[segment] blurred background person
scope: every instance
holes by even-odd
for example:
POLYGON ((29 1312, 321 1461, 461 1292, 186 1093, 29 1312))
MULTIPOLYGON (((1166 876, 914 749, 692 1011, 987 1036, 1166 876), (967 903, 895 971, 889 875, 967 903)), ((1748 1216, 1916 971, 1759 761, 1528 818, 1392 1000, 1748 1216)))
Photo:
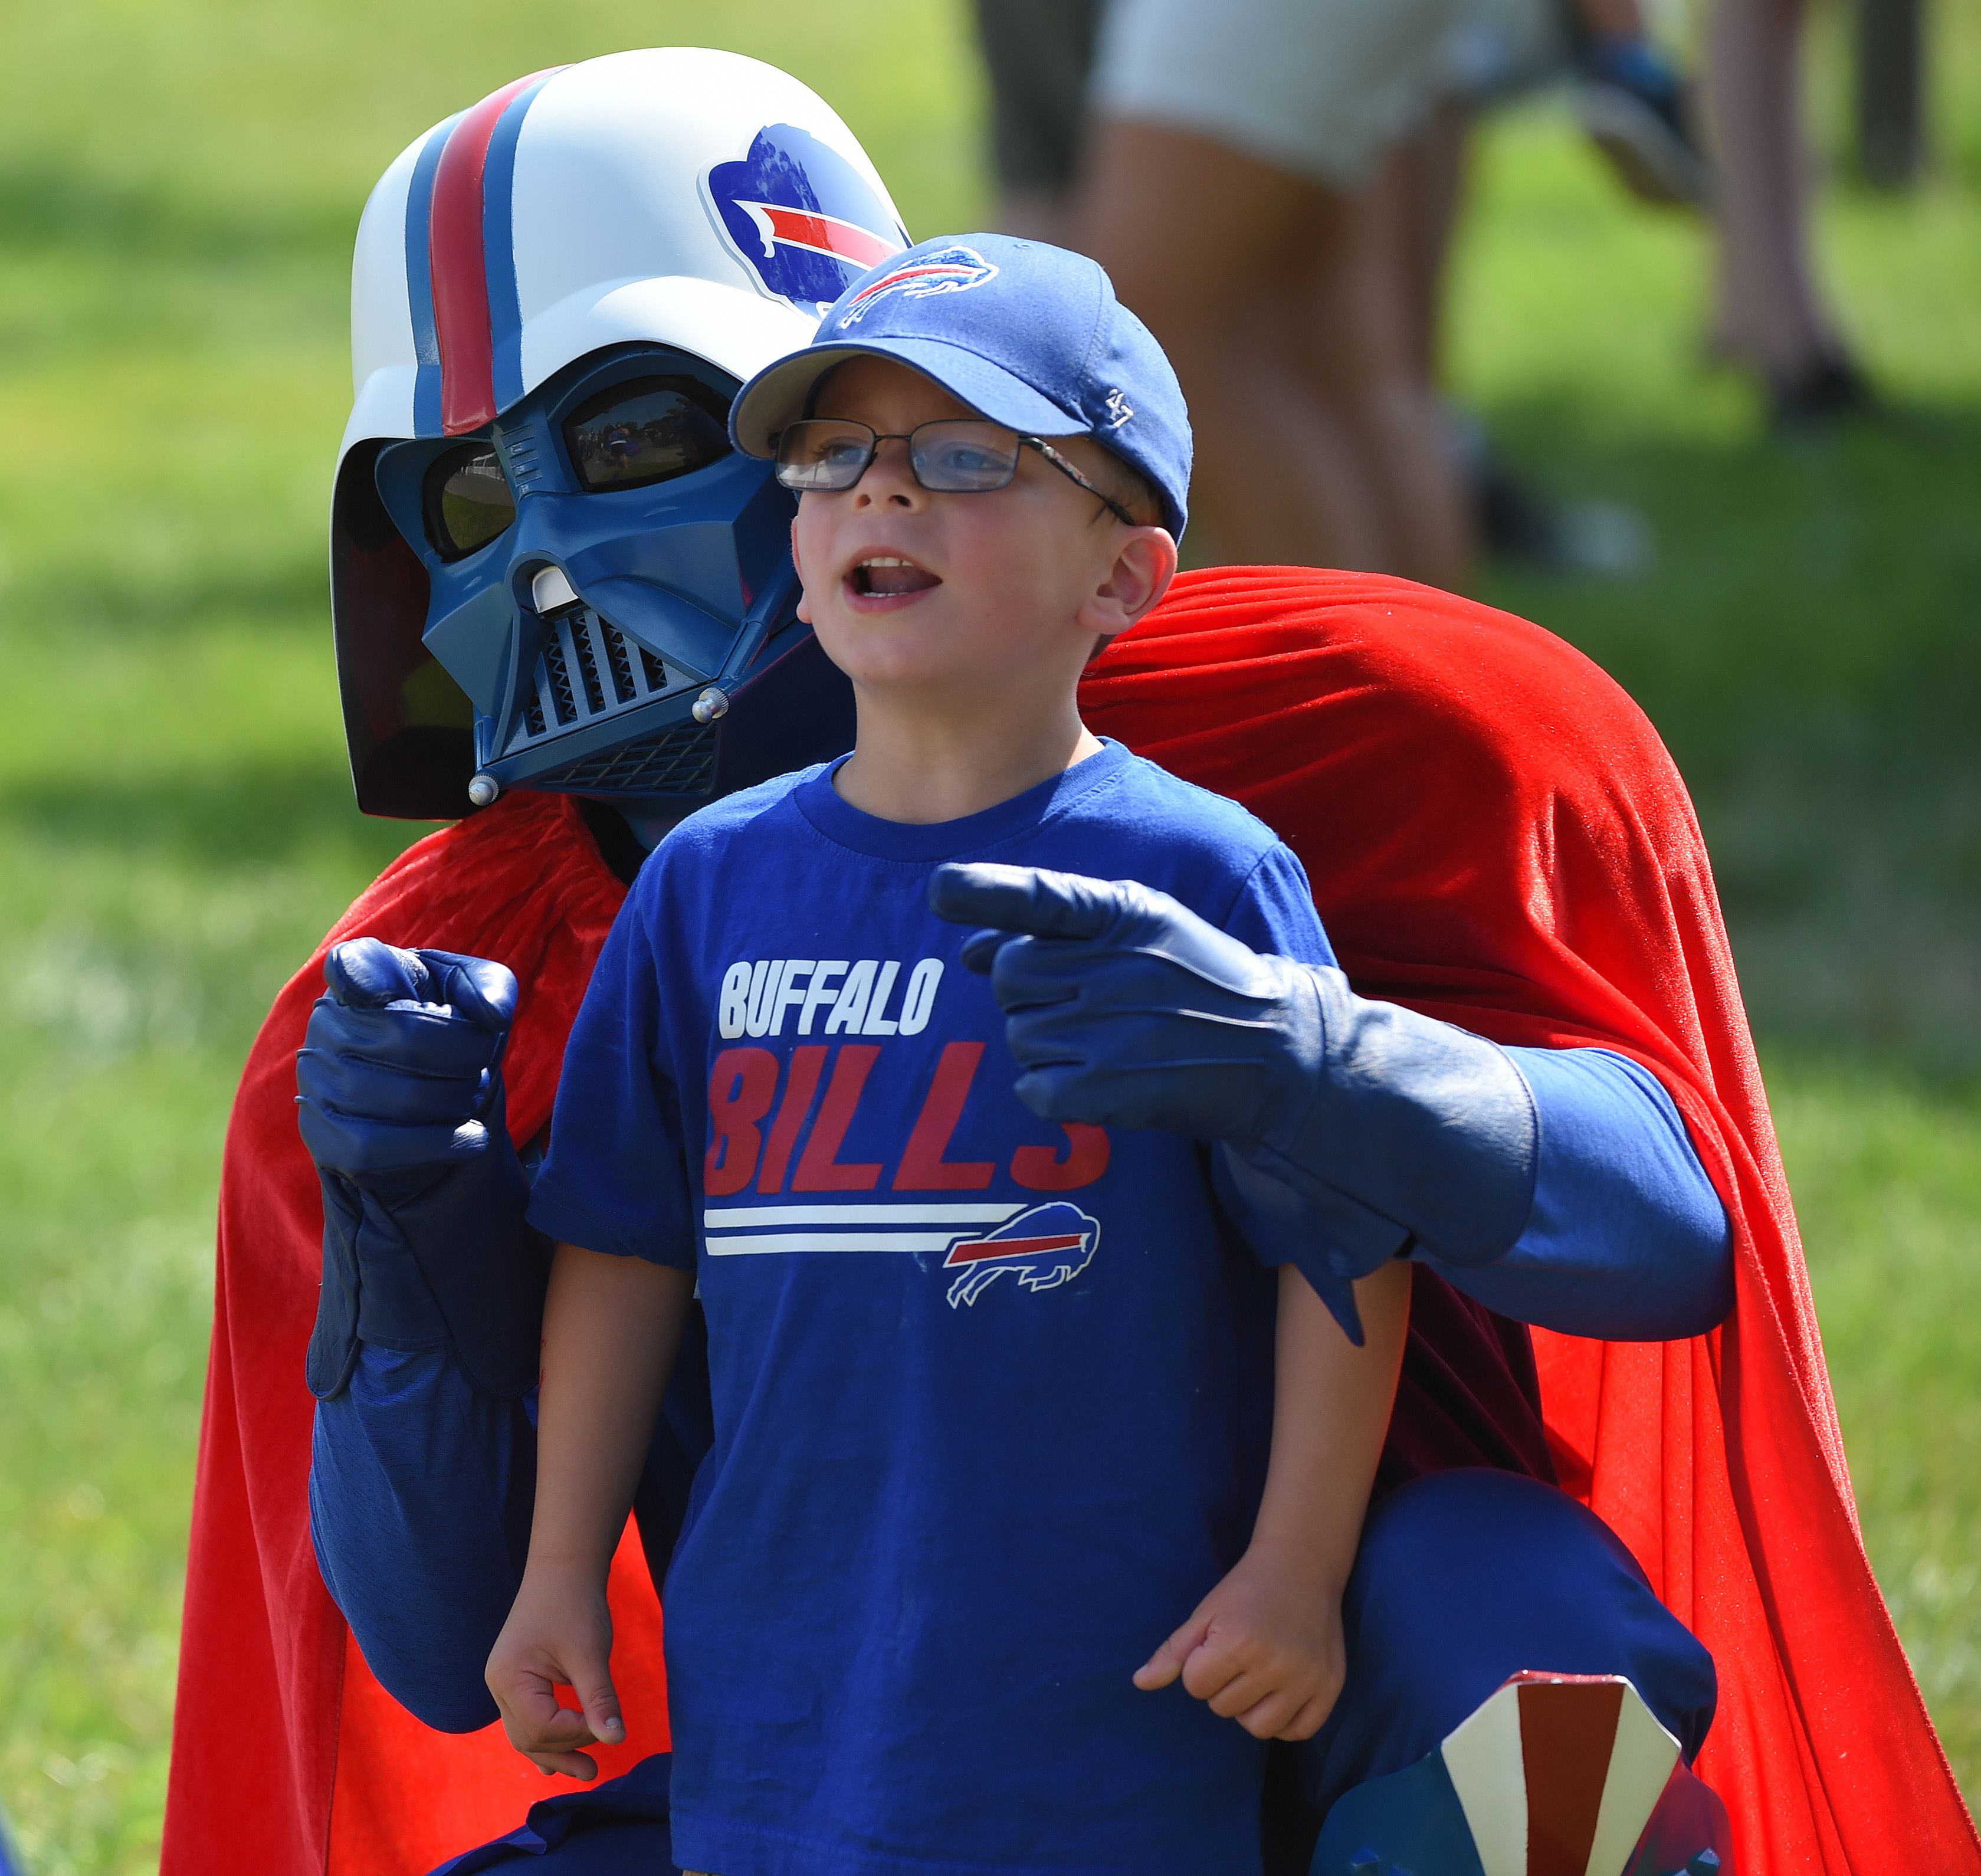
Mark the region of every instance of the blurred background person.
POLYGON ((1217 555, 1328 560, 1455 582, 1473 545, 1540 566, 1633 571, 1649 556, 1649 531, 1639 518, 1607 502, 1548 502, 1509 470, 1480 425, 1440 395, 1439 356, 1444 267, 1461 202, 1467 128, 1476 108, 1545 79, 1572 75, 1576 115, 1633 192, 1650 202, 1696 205, 1706 187, 1683 75, 1651 42, 1637 0, 1414 0, 1399 8, 1336 4, 1307 12, 1115 2, 1107 59, 1100 90, 1150 99, 1121 159, 1104 158, 1088 177, 1092 129, 1081 118, 1107 9, 1102 0, 977 0, 978 32, 990 77, 1000 227, 1099 252, 1154 320, 1197 332, 1200 399, 1230 396, 1234 375, 1244 380, 1227 428, 1244 433, 1269 408, 1231 475, 1201 477, 1217 555), (1179 213, 1217 222, 1228 244, 1214 268, 1200 242, 1171 241, 1179 213), (1192 23, 1210 41, 1237 34, 1221 65, 1204 65, 1188 40, 1192 23), (1277 49, 1283 33, 1300 35, 1317 70, 1304 80, 1277 49), (1244 511, 1220 525, 1214 485, 1222 481, 1244 511), (1247 284, 1224 283, 1237 308, 1222 305, 1211 274, 1236 266, 1247 284), (1187 65, 1202 74, 1197 88, 1164 75, 1187 65), (1228 212, 1240 200, 1251 220, 1241 232, 1228 212), (1166 163, 1184 180, 1158 182, 1166 163))
POLYGON ((1806 0, 1714 0, 1707 26, 1707 101, 1720 173, 1715 211, 1719 235, 1716 315, 1710 345, 1720 356, 1754 372, 1767 389, 1777 431, 1800 430, 1870 406, 1872 394, 1818 288, 1810 240, 1810 186, 1813 167, 1803 135, 1802 45, 1806 0))
POLYGON ((990 152, 997 189, 996 222, 1000 232, 1065 246, 1076 245, 1070 203, 1085 142, 1087 90, 1106 0, 975 0, 977 35, 990 82, 990 152))
POLYGON ((1464 579, 1473 528, 1439 399, 1426 372, 1441 261, 1455 205, 1457 165, 1443 138, 1428 133, 1445 81, 1442 52, 1462 15, 1458 0, 1117 0, 1105 16, 1089 100, 1094 120, 1079 214, 1082 236, 1169 350, 1190 398, 1198 445, 1196 481, 1220 556, 1234 561, 1331 565, 1391 571, 1450 588, 1464 579))

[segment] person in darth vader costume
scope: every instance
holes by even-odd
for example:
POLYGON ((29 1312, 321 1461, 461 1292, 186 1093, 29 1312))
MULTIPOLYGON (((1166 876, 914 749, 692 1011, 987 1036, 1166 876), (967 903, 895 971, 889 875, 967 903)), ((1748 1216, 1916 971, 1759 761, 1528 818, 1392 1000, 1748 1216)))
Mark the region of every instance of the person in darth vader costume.
MULTIPOLYGON (((795 617, 787 495, 727 433, 734 393, 907 237, 874 167, 829 108, 784 74, 727 54, 624 53, 519 80, 421 138, 386 172, 360 227, 353 297, 357 399, 338 463, 331 532, 339 676, 359 803, 369 813, 459 821, 414 845, 368 889, 281 994, 251 1054, 230 1126, 164 1871, 463 1871, 541 1857, 567 1870, 669 1868, 658 1586, 711 1430, 705 1379, 685 1360, 665 1405, 612 1587, 616 1676, 632 1741, 589 1750, 605 1781, 551 1798, 502 1738, 481 1674, 525 1555, 533 1482, 532 1390, 547 1251, 522 1216, 571 1020, 626 885, 664 828, 710 798, 849 747, 851 695, 795 617)), ((1229 1146, 1254 1230, 1300 1235, 1343 1277, 1402 1255, 1416 1264, 1410 1344, 1377 1497, 1347 1598, 1348 1687, 1317 1738, 1283 1748, 1262 1824, 1269 1869, 1304 1869, 1329 1810, 1380 1831, 1385 1781, 1414 1776, 1519 1673, 1627 1678, 1680 1761, 1633 1868, 1883 1869, 1900 1847, 1923 1868, 1981 1871, 1981 1854, 1863 1555, 1795 1228, 1697 826, 1656 733, 1602 672, 1534 625, 1407 581, 1286 568, 1196 572, 1093 665, 1080 701, 1092 728, 1252 809, 1300 855, 1345 972, 1309 985, 1319 1022, 1266 1013, 1260 1071, 1303 1088, 1304 1128, 1229 1146)), ((1215 1138, 1184 1075, 1164 1070, 1169 1121, 1215 1138)))

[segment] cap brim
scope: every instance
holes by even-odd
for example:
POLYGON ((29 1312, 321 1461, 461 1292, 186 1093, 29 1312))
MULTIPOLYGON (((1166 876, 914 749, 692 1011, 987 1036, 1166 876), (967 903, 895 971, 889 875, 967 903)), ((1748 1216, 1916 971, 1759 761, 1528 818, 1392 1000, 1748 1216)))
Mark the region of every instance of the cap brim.
POLYGON ((736 447, 754 457, 768 458, 774 454, 774 438, 787 425, 804 417, 818 381, 838 365, 861 356, 885 358, 915 368, 987 418, 1027 434, 1063 435, 1087 434, 1089 426, 1021 379, 962 348, 922 337, 891 337, 874 343, 814 344, 766 368, 746 384, 732 405, 729 424, 736 447))

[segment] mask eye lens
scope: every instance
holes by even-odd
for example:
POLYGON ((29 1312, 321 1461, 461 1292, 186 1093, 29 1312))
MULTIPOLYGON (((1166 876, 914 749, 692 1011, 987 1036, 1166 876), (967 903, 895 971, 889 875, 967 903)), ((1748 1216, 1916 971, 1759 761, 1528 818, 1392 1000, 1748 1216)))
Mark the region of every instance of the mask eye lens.
POLYGON ((657 379, 616 386, 575 412, 564 428, 571 459, 582 487, 592 492, 651 485, 691 473, 729 454, 726 408, 714 392, 690 379, 657 379))
POLYGON ((506 531, 515 518, 514 499, 495 452, 485 443, 471 443, 439 458, 428 474, 426 505, 430 531, 434 546, 445 560, 458 559, 479 549, 506 531))

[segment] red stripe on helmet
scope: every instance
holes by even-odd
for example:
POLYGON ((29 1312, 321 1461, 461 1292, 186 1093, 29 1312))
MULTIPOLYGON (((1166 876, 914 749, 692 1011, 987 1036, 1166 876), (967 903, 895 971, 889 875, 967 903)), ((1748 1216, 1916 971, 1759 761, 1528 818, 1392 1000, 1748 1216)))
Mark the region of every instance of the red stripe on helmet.
POLYGON ((464 115, 450 135, 435 177, 429 227, 429 252, 437 338, 442 368, 442 425, 447 435, 461 435, 491 422, 496 413, 493 377, 493 346, 484 248, 483 182, 490 142, 505 106, 541 74, 531 73, 491 94, 464 115))
POLYGON ((863 268, 871 267, 901 251, 899 242, 884 238, 844 218, 769 204, 748 204, 768 220, 774 239, 836 255, 863 268))

